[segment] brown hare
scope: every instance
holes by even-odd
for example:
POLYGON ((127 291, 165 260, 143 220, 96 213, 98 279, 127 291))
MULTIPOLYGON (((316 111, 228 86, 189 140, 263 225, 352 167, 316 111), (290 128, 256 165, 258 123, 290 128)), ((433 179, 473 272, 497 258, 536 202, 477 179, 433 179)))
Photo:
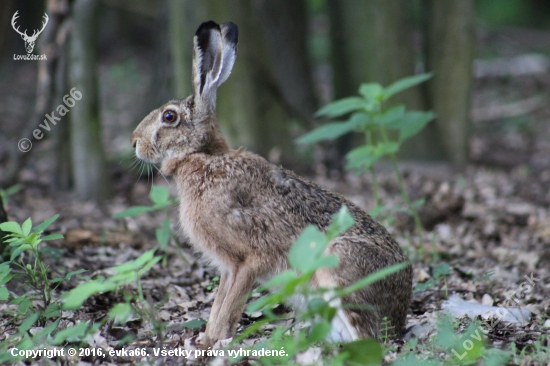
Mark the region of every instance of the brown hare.
MULTIPOLYGON (((238 27, 230 21, 219 25, 211 20, 200 25, 194 38, 193 74, 194 94, 184 99, 173 100, 146 116, 133 133, 131 140, 138 158, 149 163, 160 164, 163 173, 174 177, 181 198, 180 211, 181 226, 193 246, 221 272, 221 279, 207 326, 204 344, 210 345, 218 340, 233 337, 243 311, 247 296, 256 282, 261 282, 289 268, 287 256, 294 240, 307 225, 311 224, 323 231, 331 222, 331 216, 346 204, 356 223, 342 235, 331 242, 325 250, 339 258, 339 268, 317 270, 310 286, 324 287, 347 286, 361 278, 390 265, 407 261, 407 257, 385 229, 354 204, 342 197, 269 162, 257 155, 242 149, 236 150, 229 148, 219 130, 215 112, 217 88, 229 77, 236 58, 238 34, 238 27)), ((331 340, 349 341, 362 337, 376 336, 382 318, 386 315, 397 333, 404 329, 411 294, 412 270, 408 267, 343 299, 346 304, 356 305, 338 311, 332 325, 331 340)))

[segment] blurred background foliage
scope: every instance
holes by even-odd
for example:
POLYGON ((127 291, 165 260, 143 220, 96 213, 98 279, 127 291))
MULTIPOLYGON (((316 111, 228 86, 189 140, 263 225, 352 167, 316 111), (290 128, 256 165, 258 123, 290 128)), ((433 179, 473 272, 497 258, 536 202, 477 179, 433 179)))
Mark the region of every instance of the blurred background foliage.
MULTIPOLYGON (((503 160, 483 160, 506 136, 498 131, 527 129, 532 136, 531 115, 547 99, 550 46, 550 3, 546 0, 330 0, 62 0, 28 1, 4 0, 0 5, 0 188, 19 182, 40 182, 56 190, 75 190, 81 199, 107 199, 133 155, 129 140, 130 134, 144 116, 171 99, 186 97, 191 91, 191 58, 193 33, 203 20, 234 21, 240 28, 239 52, 233 74, 218 92, 218 116, 222 130, 233 147, 245 146, 275 163, 310 173, 342 170, 345 154, 359 143, 352 134, 318 147, 297 146, 293 139, 328 121, 314 118, 314 112, 331 101, 356 94, 360 83, 377 82, 386 85, 407 76, 431 71, 433 79, 395 98, 412 110, 433 110, 437 118, 420 134, 402 146, 399 157, 406 160, 445 161, 460 169, 470 162, 498 164, 503 160), (30 31, 39 27, 45 11, 51 20, 38 39, 34 54, 47 54, 47 61, 14 61, 14 55, 26 54, 21 37, 12 30, 11 18, 18 11, 17 25, 30 31), (31 134, 62 101, 63 96, 76 87, 84 97, 39 141, 31 134), (17 150, 17 141, 26 136, 34 145, 29 153, 17 150), (485 132, 489 137, 480 145, 476 137, 485 132)), ((519 162, 544 165, 533 153, 519 162)), ((521 154, 512 150, 514 164, 521 154)))

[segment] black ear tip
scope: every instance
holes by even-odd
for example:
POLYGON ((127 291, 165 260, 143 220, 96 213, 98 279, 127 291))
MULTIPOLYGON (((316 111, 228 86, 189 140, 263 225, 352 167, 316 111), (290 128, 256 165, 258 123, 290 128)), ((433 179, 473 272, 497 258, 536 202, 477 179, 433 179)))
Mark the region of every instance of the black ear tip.
POLYGON ((230 21, 223 23, 220 27, 225 40, 226 41, 236 44, 238 43, 238 26, 234 23, 230 21))
POLYGON ((220 30, 220 26, 215 22, 211 20, 204 22, 200 25, 195 34, 196 35, 198 36, 206 31, 208 31, 212 29, 215 29, 220 30))

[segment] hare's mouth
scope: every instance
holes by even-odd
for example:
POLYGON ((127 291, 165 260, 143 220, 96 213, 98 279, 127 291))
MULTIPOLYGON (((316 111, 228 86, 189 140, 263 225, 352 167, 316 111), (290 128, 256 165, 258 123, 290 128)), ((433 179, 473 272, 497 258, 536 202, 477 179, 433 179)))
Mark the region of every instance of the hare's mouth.
POLYGON ((153 147, 148 144, 138 141, 135 151, 136 157, 141 160, 147 163, 155 164, 159 164, 162 162, 162 158, 155 152, 153 147))

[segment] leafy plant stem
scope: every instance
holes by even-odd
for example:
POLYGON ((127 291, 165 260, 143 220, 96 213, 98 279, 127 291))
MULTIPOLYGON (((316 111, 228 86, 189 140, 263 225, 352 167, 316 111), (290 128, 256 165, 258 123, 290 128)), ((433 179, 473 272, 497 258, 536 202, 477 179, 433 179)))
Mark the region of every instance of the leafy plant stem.
POLYGON ((26 241, 31 245, 33 253, 35 257, 35 269, 36 267, 36 262, 40 268, 40 273, 44 286, 42 286, 42 293, 43 297, 44 307, 46 307, 50 304, 52 297, 51 292, 51 288, 50 283, 47 276, 47 272, 43 264, 42 260, 39 259, 39 254, 37 249, 27 240, 26 241))
MULTIPOLYGON (((395 153, 390 153, 389 155, 396 175, 401 192, 403 200, 404 200, 410 212, 413 216, 420 243, 421 242, 423 233, 421 221, 418 213, 411 203, 410 198, 406 190, 401 173, 400 173, 395 153)), ((385 129, 382 125, 380 128, 380 133, 385 144, 386 143, 390 143, 385 129)))
MULTIPOLYGON (((372 179, 374 198, 375 196, 375 207, 379 207, 380 205, 379 188, 375 170, 373 165, 369 169, 372 179)), ((371 144, 372 137, 370 131, 366 131, 368 132, 365 132, 365 136, 367 144, 371 144)))
POLYGON ((142 302, 144 302, 144 298, 143 291, 141 284, 140 276, 138 274, 137 277, 137 281, 136 281, 139 299, 142 302))

